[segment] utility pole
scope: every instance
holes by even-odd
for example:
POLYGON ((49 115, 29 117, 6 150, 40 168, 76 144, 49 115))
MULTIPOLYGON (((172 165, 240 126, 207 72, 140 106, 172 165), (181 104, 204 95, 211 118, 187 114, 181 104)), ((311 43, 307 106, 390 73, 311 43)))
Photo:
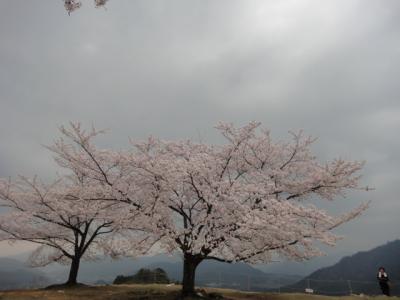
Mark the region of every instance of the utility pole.
POLYGON ((281 283, 279 276, 278 278, 278 291, 279 295, 281 292, 281 284, 280 281, 281 283))
POLYGON ((351 281, 349 280, 347 280, 348 285, 349 289, 350 295, 353 294, 351 283, 351 281))

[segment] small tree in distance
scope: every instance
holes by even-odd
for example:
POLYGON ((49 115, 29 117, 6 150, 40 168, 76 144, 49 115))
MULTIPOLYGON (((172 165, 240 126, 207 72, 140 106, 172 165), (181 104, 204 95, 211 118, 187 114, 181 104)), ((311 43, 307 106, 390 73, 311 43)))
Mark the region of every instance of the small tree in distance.
POLYGON ((332 200, 337 196, 344 196, 347 190, 358 189, 359 174, 364 163, 339 160, 320 164, 309 148, 314 140, 300 133, 294 134, 292 142, 273 142, 268 131, 259 129, 260 123, 252 122, 238 129, 230 124, 221 123, 216 127, 225 139, 225 144, 213 145, 188 141, 163 141, 151 138, 144 142, 137 143, 132 151, 120 155, 118 175, 110 179, 96 161, 108 151, 96 149, 92 142, 93 135, 84 135, 77 126, 73 131, 62 131, 74 144, 59 142, 52 149, 58 156, 63 165, 78 169, 115 190, 116 200, 130 207, 138 202, 133 199, 141 199, 146 205, 139 208, 151 221, 153 233, 163 238, 159 242, 169 251, 179 250, 183 255, 184 265, 182 294, 187 297, 194 294, 195 272, 198 265, 204 260, 210 259, 225 262, 235 262, 242 261, 250 263, 269 262, 275 254, 294 260, 304 260, 320 254, 315 241, 333 246, 338 238, 331 231, 340 225, 358 216, 369 205, 365 204, 340 216, 333 216, 307 201, 316 198, 332 200))
POLYGON ((130 284, 134 283, 139 284, 154 284, 152 283, 166 284, 170 283, 170 281, 167 274, 163 269, 159 268, 154 269, 152 270, 144 268, 141 268, 140 270, 136 272, 136 274, 129 276, 118 275, 113 282, 113 284, 130 284))

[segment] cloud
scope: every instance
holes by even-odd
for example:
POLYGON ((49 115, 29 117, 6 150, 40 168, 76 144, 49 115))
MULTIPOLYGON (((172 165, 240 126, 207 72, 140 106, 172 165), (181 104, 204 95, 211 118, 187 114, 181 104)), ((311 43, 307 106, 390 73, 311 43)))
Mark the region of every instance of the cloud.
POLYGON ((343 227, 340 232, 347 236, 335 250, 339 253, 367 249, 398 237, 399 186, 396 181, 400 164, 400 142, 398 138, 400 114, 399 88, 400 52, 400 5, 398 1, 370 2, 353 0, 325 1, 222 1, 198 0, 144 1, 112 0, 107 3, 107 10, 96 9, 89 3, 69 16, 65 12, 61 1, 41 1, 5 0, 0 3, 0 137, 0 176, 36 173, 50 179, 56 170, 50 155, 40 144, 50 144, 57 135, 57 126, 75 120, 101 128, 110 128, 111 133, 98 141, 102 146, 120 148, 128 146, 128 137, 140 139, 152 134, 165 138, 200 138, 215 143, 221 141, 212 128, 220 119, 241 124, 251 120, 261 120, 277 139, 286 139, 288 130, 302 128, 308 133, 320 137, 314 148, 321 160, 338 156, 367 161, 363 181, 377 190, 370 193, 354 193, 348 201, 337 201, 340 210, 355 206, 362 200, 374 200, 371 208, 364 217, 343 227))

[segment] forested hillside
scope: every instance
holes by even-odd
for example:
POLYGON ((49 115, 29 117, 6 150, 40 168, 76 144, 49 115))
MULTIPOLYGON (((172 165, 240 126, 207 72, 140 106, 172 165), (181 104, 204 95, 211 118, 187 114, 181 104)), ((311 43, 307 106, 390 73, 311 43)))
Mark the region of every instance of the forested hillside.
POLYGON ((391 281, 392 291, 395 294, 400 294, 400 261, 399 257, 400 251, 400 240, 396 240, 368 251, 359 252, 351 256, 345 257, 336 264, 332 266, 320 269, 314 272, 296 284, 287 286, 283 290, 291 291, 298 290, 304 290, 304 288, 309 287, 320 293, 333 294, 345 294, 352 290, 353 293, 380 294, 379 287, 376 278, 377 271, 380 266, 385 267, 391 281))

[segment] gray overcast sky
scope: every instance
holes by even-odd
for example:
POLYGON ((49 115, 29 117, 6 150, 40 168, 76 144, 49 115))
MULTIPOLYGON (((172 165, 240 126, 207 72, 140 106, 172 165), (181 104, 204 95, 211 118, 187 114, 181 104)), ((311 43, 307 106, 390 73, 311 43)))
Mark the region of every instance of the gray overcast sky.
MULTIPOLYGON (((338 232, 346 236, 330 254, 334 255, 368 249, 399 237, 399 196, 400 142, 398 137, 400 126, 400 38, 400 1, 313 0, 240 1, 228 0, 168 0, 109 0, 106 9, 95 9, 92 1, 82 1, 84 7, 68 16, 61 1, 0 0, 0 176, 30 175, 37 174, 49 179, 56 170, 49 154, 41 145, 51 143, 58 135, 56 127, 71 120, 110 129, 110 133, 99 140, 100 145, 117 148, 127 147, 129 138, 140 139, 152 134, 164 138, 200 138, 212 142, 220 141, 212 128, 219 120, 231 121, 239 125, 251 120, 261 121, 279 139, 287 138, 287 130, 302 128, 308 133, 320 138, 314 148, 321 159, 337 157, 366 160, 363 182, 377 189, 372 193, 352 193, 348 199, 340 199, 330 206, 334 209, 344 210, 366 200, 373 200, 371 207, 363 217, 344 226, 338 232)), ((0 246, 0 254, 9 253, 0 246)))

